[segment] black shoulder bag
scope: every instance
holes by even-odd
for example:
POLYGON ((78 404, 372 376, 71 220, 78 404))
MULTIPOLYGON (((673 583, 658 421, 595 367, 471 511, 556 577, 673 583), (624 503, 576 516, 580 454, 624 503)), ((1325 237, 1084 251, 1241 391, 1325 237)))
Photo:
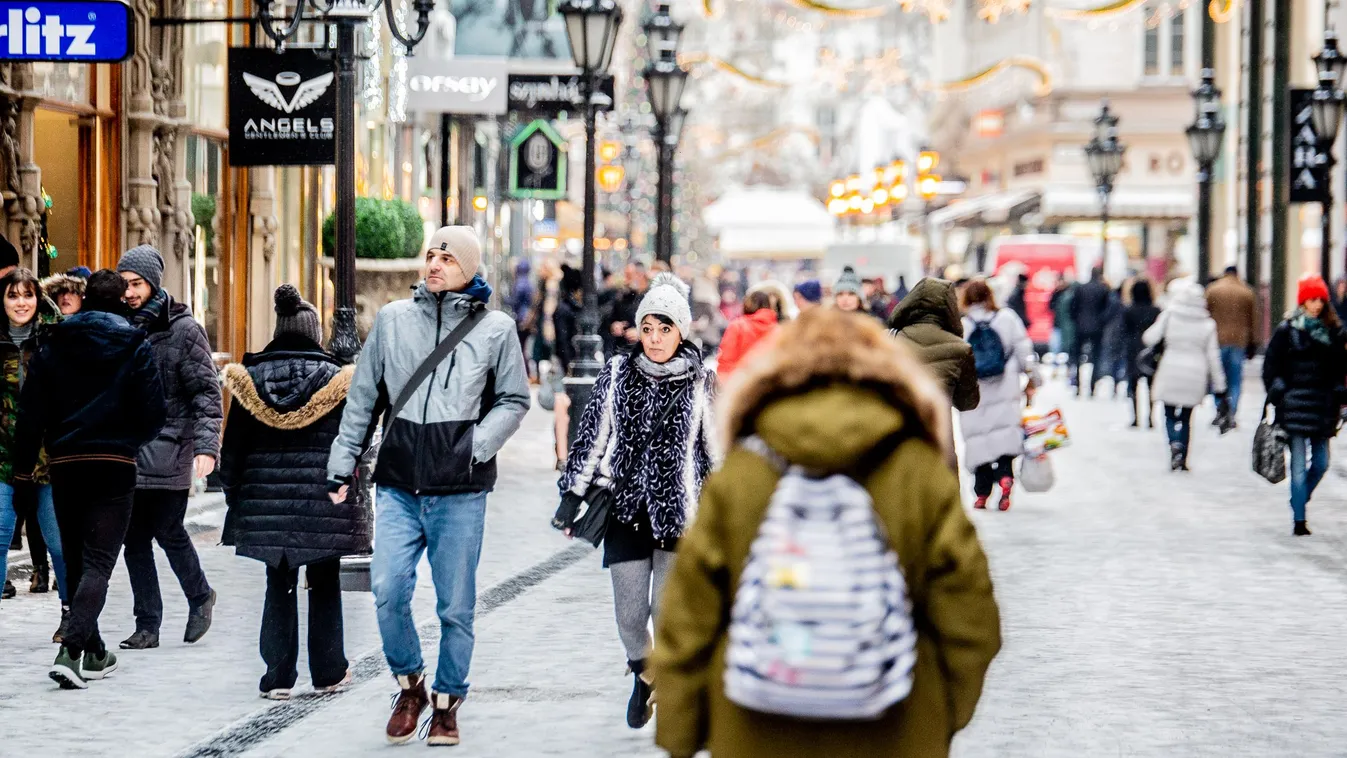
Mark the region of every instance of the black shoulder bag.
MULTIPOLYGON (((573 537, 586 540, 597 548, 604 538, 611 514, 615 493, 624 487, 637 468, 634 460, 627 472, 607 486, 591 484, 582 499, 570 493, 565 494, 552 522, 552 526, 559 530, 570 529, 573 537)), ((644 444, 637 446, 636 450, 644 450, 662 429, 669 416, 691 384, 679 389, 671 399, 654 425, 644 444)), ((603 465, 601 456, 599 466, 603 465)))

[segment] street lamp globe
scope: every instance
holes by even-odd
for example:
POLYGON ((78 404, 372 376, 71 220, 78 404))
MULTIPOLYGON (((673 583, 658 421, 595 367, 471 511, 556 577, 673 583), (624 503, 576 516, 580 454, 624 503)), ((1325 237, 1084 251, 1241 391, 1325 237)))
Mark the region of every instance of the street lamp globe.
POLYGON ((1331 149, 1337 134, 1347 96, 1336 86, 1336 80, 1321 70, 1319 85, 1311 94, 1311 120, 1315 130, 1318 146, 1326 150, 1331 149))
POLYGON ((1216 161, 1221 149, 1226 126, 1221 110, 1221 92, 1214 84, 1214 72, 1210 69, 1203 69, 1201 85, 1192 92, 1195 104, 1195 121, 1185 130, 1195 159, 1199 165, 1204 170, 1216 161))
POLYGON ((1330 28, 1325 31, 1323 47, 1320 52, 1313 57, 1321 81, 1327 78, 1331 80, 1335 89, 1342 80, 1344 70, 1347 66, 1347 56, 1342 55, 1338 48, 1338 41, 1335 29, 1330 28))
POLYGON ((623 15, 621 7, 613 0, 563 0, 557 9, 564 20, 573 59, 577 67, 588 73, 604 73, 610 65, 623 15))
POLYGON ((651 108, 657 120, 662 123, 668 121, 678 108, 687 79, 688 73, 674 60, 660 60, 649 63, 644 74, 646 80, 651 108))
POLYGON ((1095 129, 1094 135, 1084 148, 1088 166, 1099 190, 1104 193, 1111 192, 1113 181, 1121 169, 1125 148, 1117 138, 1117 128, 1118 118, 1111 113, 1107 101, 1102 104, 1101 112, 1094 121, 1095 129))
POLYGON ((674 58, 685 26, 675 21, 670 14, 670 3, 665 0, 661 0, 657 4, 655 13, 643 24, 642 30, 646 35, 650 61, 656 61, 674 58))

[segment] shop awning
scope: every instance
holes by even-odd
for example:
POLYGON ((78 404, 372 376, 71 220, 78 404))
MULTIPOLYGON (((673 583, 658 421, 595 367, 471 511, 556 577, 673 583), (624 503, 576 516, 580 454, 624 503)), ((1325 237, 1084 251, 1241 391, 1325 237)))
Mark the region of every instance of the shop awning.
POLYGON ((1039 197, 1039 191, 1030 189, 1014 189, 982 195, 965 199, 935 211, 929 215, 930 222, 937 226, 971 226, 981 224, 1002 224, 1007 222, 1021 207, 1033 202, 1039 197))
MULTIPOLYGON (((1129 188, 1116 188, 1110 197, 1109 217, 1115 219, 1190 219, 1195 213, 1195 198, 1192 190, 1168 188, 1129 188)), ((1043 196, 1041 212, 1047 220, 1084 219, 1095 219, 1099 217, 1101 208, 1098 193, 1092 188, 1054 188, 1046 191, 1043 196)))
POLYGON ((717 234, 720 254, 727 259, 761 258, 776 259, 822 258, 835 237, 835 221, 822 203, 805 192, 761 187, 749 187, 730 191, 705 209, 703 218, 708 227, 717 234))

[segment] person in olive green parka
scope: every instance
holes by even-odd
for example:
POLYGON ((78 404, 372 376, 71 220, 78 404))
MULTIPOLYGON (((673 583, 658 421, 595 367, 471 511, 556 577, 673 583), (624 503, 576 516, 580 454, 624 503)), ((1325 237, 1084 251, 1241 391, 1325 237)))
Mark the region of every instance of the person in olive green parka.
POLYGON ((968 724, 979 698, 986 670, 1000 647, 1000 623, 985 555, 961 503, 958 477, 945 465, 950 413, 943 391, 907 348, 871 319, 819 308, 780 328, 752 365, 741 368, 727 390, 718 414, 730 454, 703 487, 698 515, 683 538, 662 600, 652 661, 657 701, 656 742, 675 758, 690 758, 704 748, 717 758, 939 758, 947 755, 953 735, 968 724), (875 722, 803 721, 748 711, 728 701, 723 691, 728 619, 743 568, 779 477, 773 464, 733 442, 755 433, 790 462, 822 474, 847 471, 871 492, 879 522, 899 560, 907 585, 919 637, 912 692, 875 722), (856 469, 879 454, 879 463, 856 469))

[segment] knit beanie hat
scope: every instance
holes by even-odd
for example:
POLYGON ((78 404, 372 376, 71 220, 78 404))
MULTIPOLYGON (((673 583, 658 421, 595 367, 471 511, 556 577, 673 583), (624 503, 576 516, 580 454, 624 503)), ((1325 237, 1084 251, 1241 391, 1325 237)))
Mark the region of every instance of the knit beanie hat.
POLYGON ((689 287, 672 273, 662 272, 655 276, 648 291, 641 301, 636 314, 636 323, 638 327, 647 315, 662 315, 673 321, 683 339, 689 339, 691 331, 692 316, 689 301, 689 287))
POLYGON ((67 270, 66 274, 72 277, 75 277, 87 280, 92 275, 92 271, 88 267, 82 266, 76 266, 67 270))
POLYGON ((1308 274, 1299 279, 1297 299, 1298 305, 1303 305, 1309 300, 1318 299, 1329 302, 1329 290, 1323 278, 1314 274, 1308 274))
POLYGON ((159 251, 150 245, 139 245, 123 253, 116 267, 117 273, 133 273, 145 280, 157 292, 162 286, 162 278, 164 270, 164 261, 159 251))
POLYGON ((294 334, 307 338, 315 343, 322 344, 322 328, 317 312, 313 305, 304 300, 294 285, 284 284, 277 288, 274 294, 275 311, 277 316, 274 337, 279 338, 285 334, 294 334))
POLYGON ((446 251, 457 261, 466 278, 470 280, 478 273, 481 259, 481 245, 474 228, 466 226, 445 226, 437 230, 430 238, 428 249, 446 251))
POLYGON ((833 288, 834 295, 849 292, 859 295, 862 290, 862 282, 852 266, 846 266, 833 288))
POLYGON ((813 303, 820 303, 822 300, 822 288, 820 282, 814 278, 800 283, 795 286, 794 291, 807 301, 813 303))

